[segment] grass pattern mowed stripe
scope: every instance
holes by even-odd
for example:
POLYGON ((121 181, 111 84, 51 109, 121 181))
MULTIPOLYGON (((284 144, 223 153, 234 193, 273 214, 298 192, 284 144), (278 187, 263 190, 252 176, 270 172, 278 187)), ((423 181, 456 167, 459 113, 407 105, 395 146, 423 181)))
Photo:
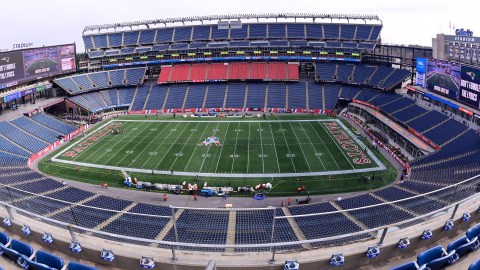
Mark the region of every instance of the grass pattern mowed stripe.
MULTIPOLYGON (((239 174, 292 173, 326 172, 374 168, 380 165, 370 158, 371 163, 359 164, 354 163, 353 159, 325 126, 326 123, 335 123, 335 121, 313 121, 201 121, 128 121, 114 121, 95 133, 105 135, 83 148, 73 146, 70 150, 80 150, 73 156, 60 155, 59 159, 70 161, 119 167, 152 170, 200 173, 239 174), (120 125, 123 134, 113 135, 105 131, 111 129, 111 125, 120 125), (207 138, 211 138, 212 143, 208 145, 201 145, 207 138), (218 138, 220 146, 213 144, 214 137, 218 138)), ((361 146, 354 142, 358 149, 363 150, 361 146)), ((349 135, 349 140, 355 140, 349 135)))

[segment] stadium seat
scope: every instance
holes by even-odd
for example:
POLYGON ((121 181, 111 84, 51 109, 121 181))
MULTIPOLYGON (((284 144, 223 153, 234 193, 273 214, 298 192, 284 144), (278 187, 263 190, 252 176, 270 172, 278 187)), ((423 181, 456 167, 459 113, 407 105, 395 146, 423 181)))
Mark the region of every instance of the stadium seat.
POLYGON ((458 255, 453 251, 447 253, 442 246, 439 245, 429 249, 421 253, 417 257, 417 264, 421 267, 427 267, 431 269, 431 270, 440 269, 444 268, 447 264, 450 264, 454 262, 458 259, 458 255))
POLYGON ((413 261, 395 267, 390 269, 391 270, 415 270, 419 269, 419 268, 418 264, 414 261, 413 261))
POLYGON ((468 270, 480 270, 480 259, 478 259, 469 266, 468 270))
POLYGON ((471 241, 479 236, 480 236, 480 224, 478 224, 474 226, 467 230, 466 234, 467 238, 471 241))
POLYGON ((70 262, 67 269, 70 270, 95 270, 98 269, 90 266, 88 266, 84 265, 76 262, 70 262))
POLYGON ((41 250, 38 250, 33 259, 29 260, 31 259, 26 260, 26 263, 28 267, 28 269, 37 270, 54 270, 58 269, 58 270, 63 268, 64 264, 63 260, 59 257, 48 253, 41 250))
POLYGON ((8 235, 2 232, 0 232, 0 247, 5 246, 7 246, 9 244, 10 240, 8 235))
POLYGON ((31 257, 33 255, 34 249, 29 245, 15 239, 14 238, 9 246, 0 246, 2 254, 6 256, 11 260, 18 263, 19 265, 24 266, 27 259, 31 257))
POLYGON ((469 239, 465 236, 464 236, 450 243, 447 247, 447 253, 450 253, 451 251, 455 251, 458 256, 461 257, 468 253, 469 252, 477 249, 479 245, 479 241, 477 237, 473 238, 470 242, 469 239))

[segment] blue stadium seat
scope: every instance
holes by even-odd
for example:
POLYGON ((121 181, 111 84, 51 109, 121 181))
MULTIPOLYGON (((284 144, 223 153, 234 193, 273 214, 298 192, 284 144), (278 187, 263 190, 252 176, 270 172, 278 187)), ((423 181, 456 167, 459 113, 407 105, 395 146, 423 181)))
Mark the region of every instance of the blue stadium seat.
POLYGON ((9 236, 6 234, 2 232, 0 232, 0 247, 3 246, 7 246, 9 244, 10 240, 9 236))
POLYGON ((67 270, 96 270, 98 269, 90 266, 85 265, 75 262, 69 262, 67 270))
POLYGON ((11 260, 18 263, 18 264, 22 266, 25 262, 27 258, 29 258, 33 255, 34 251, 34 250, 31 246, 20 241, 15 239, 13 239, 10 244, 11 245, 5 246, 0 246, 0 247, 2 254, 6 256, 11 260))
POLYGON ((480 270, 480 259, 478 259, 469 266, 468 270, 480 270))
POLYGON ((467 230, 466 234, 467 238, 471 241, 476 238, 480 237, 480 223, 476 225, 467 230))
POLYGON ((64 264, 63 260, 59 257, 43 251, 39 249, 32 260, 29 259, 25 261, 28 267, 28 269, 37 270, 59 270, 63 268, 64 264))
POLYGON ((421 267, 427 267, 432 270, 441 269, 447 265, 453 263, 458 257, 454 251, 447 253, 442 246, 439 245, 429 249, 421 253, 417 257, 417 264, 421 267))
POLYGON ((419 269, 419 268, 418 264, 414 261, 413 261, 395 267, 390 269, 391 270, 415 270, 419 269))
POLYGON ((451 253, 449 252, 454 251, 460 258, 469 252, 477 249, 480 243, 477 237, 476 237, 471 240, 470 240, 465 236, 462 237, 450 243, 447 247, 447 253, 451 253))

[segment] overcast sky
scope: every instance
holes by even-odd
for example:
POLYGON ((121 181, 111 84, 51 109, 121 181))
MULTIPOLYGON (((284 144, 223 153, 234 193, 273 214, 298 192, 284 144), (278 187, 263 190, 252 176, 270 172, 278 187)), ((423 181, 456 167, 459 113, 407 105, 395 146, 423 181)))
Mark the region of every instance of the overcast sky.
POLYGON ((431 38, 440 33, 450 34, 449 24, 458 28, 472 29, 475 36, 480 36, 480 16, 478 12, 480 5, 479 1, 453 0, 402 0, 398 1, 364 0, 333 0, 329 1, 315 0, 262 0, 179 0, 173 1, 151 0, 118 0, 112 1, 100 0, 67 1, 51 0, 20 0, 15 1, 2 1, 1 5, 0 26, 0 49, 11 49, 13 43, 26 42, 33 42, 35 46, 62 44, 73 42, 77 43, 77 50, 83 51, 84 46, 81 37, 84 26, 100 24, 152 19, 193 16, 233 14, 238 13, 277 13, 281 12, 348 14, 371 14, 379 16, 384 25, 381 36, 384 43, 407 44, 414 44, 431 46, 431 38))

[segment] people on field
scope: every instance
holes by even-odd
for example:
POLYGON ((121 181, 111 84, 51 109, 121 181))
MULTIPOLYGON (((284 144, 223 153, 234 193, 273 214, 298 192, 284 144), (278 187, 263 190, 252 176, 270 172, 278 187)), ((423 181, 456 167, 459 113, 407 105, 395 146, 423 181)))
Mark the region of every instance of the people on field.
POLYGON ((163 201, 166 202, 167 200, 167 195, 165 192, 163 196, 163 201))

